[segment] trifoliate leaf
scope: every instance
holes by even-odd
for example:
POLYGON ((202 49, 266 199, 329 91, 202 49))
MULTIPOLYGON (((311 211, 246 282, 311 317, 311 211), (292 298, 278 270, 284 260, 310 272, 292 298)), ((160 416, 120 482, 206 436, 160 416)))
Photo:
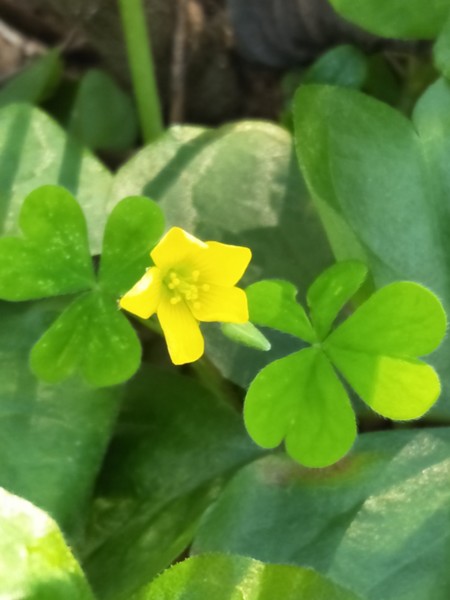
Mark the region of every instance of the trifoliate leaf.
POLYGON ((36 344, 31 353, 31 366, 36 375, 45 381, 52 383, 65 379, 79 368, 87 382, 95 387, 112 386, 123 382, 130 378, 138 369, 141 356, 141 348, 139 340, 133 328, 126 318, 118 309, 114 301, 104 297, 96 291, 79 297, 62 313, 36 344))
POLYGON ((23 235, 19 237, 7 237, 0 239, 0 299, 19 301, 73 293, 88 289, 93 285, 94 275, 89 251, 86 222, 81 208, 74 198, 63 188, 55 186, 44 186, 37 189, 27 196, 20 211, 19 224, 23 235))
POLYGON ((313 570, 285 565, 265 564, 254 559, 233 555, 216 554, 195 556, 167 570, 148 586, 133 596, 133 600, 273 600, 303 600, 357 600, 356 596, 313 570))
POLYGON ((313 283, 308 290, 307 295, 307 302, 310 309, 311 320, 320 339, 323 339, 328 333, 333 323, 339 312, 350 299, 354 296, 366 279, 368 271, 367 267, 363 263, 356 261, 346 261, 336 264, 325 270, 313 283))
POLYGON ((260 330, 255 327, 251 322, 241 324, 237 323, 221 323, 221 330, 224 335, 233 341, 239 344, 262 351, 269 351, 271 348, 271 343, 263 334, 260 330))
POLYGON ((164 217, 161 210, 157 204, 147 198, 137 196, 126 198, 118 203, 111 212, 106 225, 103 242, 103 247, 99 273, 99 277, 102 288, 117 297, 124 294, 137 280, 141 278, 150 263, 149 253, 162 235, 164 231, 164 217))
POLYGON ((332 464, 345 455, 352 445, 356 436, 356 426, 354 414, 346 393, 328 360, 320 348, 308 348, 272 363, 263 369, 251 384, 246 397, 244 408, 244 420, 249 433, 256 443, 266 448, 275 448, 285 439, 287 452, 300 463, 310 467, 322 467, 332 464))
POLYGON ((265 326, 290 334, 310 343, 317 341, 317 337, 303 308, 296 300, 297 290, 293 284, 282 280, 264 280, 251 285, 246 290, 249 306, 250 320, 258 325, 265 326))
POLYGON ((398 282, 381 289, 368 300, 348 319, 335 330, 324 343, 324 348, 336 366, 362 399, 377 412, 386 417, 394 419, 413 419, 422 416, 437 399, 440 393, 440 382, 433 368, 421 362, 418 358, 435 350, 444 337, 446 329, 446 315, 440 302, 434 294, 420 285, 409 282, 398 282))

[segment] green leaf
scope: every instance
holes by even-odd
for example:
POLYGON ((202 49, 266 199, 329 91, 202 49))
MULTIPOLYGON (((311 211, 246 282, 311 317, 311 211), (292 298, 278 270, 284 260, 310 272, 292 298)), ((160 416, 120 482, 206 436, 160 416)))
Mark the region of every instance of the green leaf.
POLYGON ((359 594, 367 600, 448 600, 450 586, 450 532, 448 526, 450 511, 450 428, 428 430, 390 431, 360 435, 354 449, 347 459, 330 469, 310 471, 300 468, 284 456, 271 456, 246 467, 238 473, 203 519, 192 552, 218 552, 237 553, 268 562, 308 565, 359 594))
POLYGON ((48 385, 36 379, 29 370, 29 352, 34 341, 42 334, 57 308, 53 301, 29 304, 0 303, 0 457, 0 485, 11 492, 24 497, 52 515, 72 541, 79 536, 83 524, 84 512, 118 412, 119 389, 93 390, 76 378, 59 385, 48 385))
POLYGON ((63 67, 59 52, 58 50, 51 50, 46 54, 33 62, 4 85, 0 91, 0 106, 2 107, 15 102, 28 102, 34 104, 38 103, 46 99, 52 93, 59 83, 62 75, 63 67))
MULTIPOLYGON (((450 309, 449 275, 450 269, 450 239, 448 199, 450 192, 448 164, 450 157, 450 95, 446 82, 440 81, 431 87, 420 101, 414 113, 414 125, 392 108, 360 93, 340 88, 308 86, 298 92, 296 103, 296 121, 297 149, 301 165, 315 202, 319 210, 338 260, 359 259, 369 266, 377 289, 396 280, 418 281, 440 296, 447 313, 450 309)), ((443 376, 445 402, 437 404, 432 416, 449 418, 450 372, 447 368, 450 360, 450 337, 431 359, 443 376)))
POLYGON ((433 368, 416 359, 430 353, 440 344, 446 333, 447 319, 443 308, 436 296, 420 285, 409 282, 398 282, 381 289, 368 300, 349 318, 334 331, 324 343, 324 348, 335 364, 362 399, 377 412, 386 417, 394 419, 412 419, 420 417, 434 404, 440 393, 439 379, 433 368))
POLYGON ((131 98, 119 88, 115 81, 105 72, 95 69, 90 69, 83 77, 80 83, 70 117, 69 130, 88 147, 94 150, 110 150, 119 151, 129 149, 136 140, 138 132, 136 112, 131 98))
POLYGON ((450 78, 450 19, 447 19, 434 45, 433 52, 434 64, 438 69, 447 79, 450 78))
POLYGON ((27 195, 18 219, 23 237, 7 237, 0 239, 0 298, 13 301, 26 300, 73 293, 85 290, 94 284, 94 274, 88 245, 86 224, 81 208, 75 200, 65 189, 54 186, 44 186, 27 195))
POLYGON ((344 456, 351 447, 356 436, 356 425, 353 410, 344 389, 323 352, 317 348, 309 348, 276 361, 263 369, 250 386, 245 400, 244 411, 244 418, 247 429, 252 438, 262 447, 273 448, 279 445, 285 437, 287 452, 300 463, 310 467, 322 467, 332 464, 344 456))
POLYGON ((286 281, 276 280, 258 281, 246 289, 249 305, 250 320, 258 325, 270 327, 295 336, 312 344, 318 340, 304 309, 297 301, 297 290, 294 285, 286 281))
POLYGON ((114 207, 108 219, 105 230, 99 274, 99 278, 102 288, 117 297, 125 293, 140 279, 151 262, 149 256, 150 252, 164 232, 164 216, 160 208, 154 202, 144 197, 130 197, 123 200, 114 207))
POLYGON ((0 596, 6 600, 18 598, 29 600, 39 600, 55 598, 59 600, 93 600, 92 594, 79 566, 65 542, 55 522, 46 514, 28 502, 0 488, 0 596))
POLYGON ((97 292, 93 292, 80 296, 61 314, 35 345, 31 353, 31 368, 38 377, 50 383, 58 382, 68 378, 75 370, 80 370, 86 381, 92 386, 99 387, 116 385, 129 379, 138 369, 141 357, 141 348, 139 340, 133 328, 126 318, 118 309, 114 301, 97 292))
POLYGON ((326 337, 333 323, 341 309, 347 304, 360 288, 367 278, 368 270, 364 264, 356 261, 345 261, 334 265, 325 270, 313 283, 308 290, 307 295, 307 302, 310 309, 311 320, 320 339, 326 337))
POLYGON ((231 340, 239 344, 263 351, 268 351, 272 348, 269 340, 250 322, 242 324, 228 323, 221 323, 221 329, 222 333, 231 340))
POLYGON ((106 215, 106 201, 110 198, 111 175, 101 163, 72 139, 51 119, 43 112, 28 105, 18 105, 6 106, 0 110, 0 154, 2 158, 0 166, 0 230, 7 235, 16 234, 18 217, 23 200, 32 191, 41 185, 54 184, 62 185, 74 195, 82 208, 88 224, 91 253, 100 253, 101 242, 106 215))
POLYGON ((270 565, 244 557, 215 554, 194 557, 176 565, 158 577, 154 582, 134 596, 132 600, 204 600, 208 598, 216 600, 272 600, 279 598, 285 600, 298 600, 302 598, 313 600, 325 599, 330 600, 358 600, 355 595, 310 569, 281 565, 270 565))
POLYGON ((359 49, 354 46, 348 45, 339 45, 327 51, 314 62, 312 66, 307 69, 302 79, 302 83, 319 83, 354 88, 362 88, 368 76, 368 59, 359 49))
POLYGON ((250 442, 243 426, 241 416, 228 405, 219 400, 195 380, 171 370, 167 372, 144 364, 140 373, 127 384, 125 400, 115 436, 109 450, 98 482, 84 562, 90 580, 99 597, 108 600, 127 598, 173 562, 190 544, 200 517, 217 495, 224 483, 235 470, 260 455, 261 451, 250 442), (129 548, 131 552, 124 554, 124 548, 129 548))
POLYGON ((448 0, 366 0, 362 3, 356 3, 352 0, 329 0, 333 6, 341 16, 372 33, 386 37, 406 39, 433 39, 440 32, 442 25, 449 13, 450 9, 448 0))
MULTIPOLYGON (((292 138, 285 130, 272 124, 259 122, 242 122, 212 130, 201 130, 188 127, 174 127, 155 143, 145 148, 120 169, 115 180, 111 205, 127 195, 144 194, 158 202, 163 210, 169 226, 178 225, 202 239, 251 247, 253 258, 244 280, 244 285, 265 277, 286 278, 298 286, 301 298, 315 276, 332 261, 328 244, 317 216, 312 207, 295 161, 292 138), (311 254, 312 245, 318 250, 311 254)), ((211 334, 205 329, 208 355, 222 373, 242 385, 241 373, 245 372, 254 377, 262 365, 259 361, 270 362, 277 355, 276 348, 255 359, 253 353, 230 343, 223 352, 223 336, 211 334)), ((292 346, 292 339, 280 340, 280 345, 292 346)))

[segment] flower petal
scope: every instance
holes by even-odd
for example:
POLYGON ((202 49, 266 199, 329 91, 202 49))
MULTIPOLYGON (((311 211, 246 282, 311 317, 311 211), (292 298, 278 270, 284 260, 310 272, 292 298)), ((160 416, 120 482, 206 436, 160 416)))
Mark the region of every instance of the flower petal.
POLYGON ((165 235, 151 252, 151 258, 158 267, 164 270, 180 264, 187 261, 193 256, 203 249, 206 249, 206 244, 195 237, 189 234, 179 227, 172 227, 165 235))
POLYGON ((166 339, 168 349, 172 362, 177 365, 193 362, 200 358, 204 352, 204 340, 198 323, 191 311, 184 301, 174 305, 166 298, 160 304, 158 308, 157 314, 166 339))
POLYGON ((198 300, 189 304, 194 317, 200 321, 213 321, 237 323, 242 323, 247 322, 249 318, 247 297, 245 293, 242 289, 235 287, 228 287, 211 284, 207 284, 207 289, 200 288, 198 300))
POLYGON ((124 309, 131 313, 136 315, 141 318, 148 319, 156 310, 161 299, 161 274, 159 268, 153 267, 148 270, 144 275, 119 301, 120 308, 124 309))
POLYGON ((219 285, 228 286, 233 286, 240 280, 246 269, 251 259, 252 254, 250 249, 246 247, 230 245, 212 241, 206 242, 206 249, 195 255, 195 268, 200 271, 202 281, 219 285))

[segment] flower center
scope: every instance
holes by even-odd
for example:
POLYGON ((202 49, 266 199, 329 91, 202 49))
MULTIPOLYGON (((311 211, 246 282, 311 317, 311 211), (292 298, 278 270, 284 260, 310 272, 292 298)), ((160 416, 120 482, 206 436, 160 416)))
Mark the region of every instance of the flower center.
POLYGON ((171 305, 175 305, 184 300, 188 304, 192 304, 196 309, 200 308, 201 304, 199 299, 201 290, 207 292, 210 288, 209 284, 200 283, 200 273, 197 269, 189 273, 181 273, 178 271, 170 270, 164 278, 164 283, 169 293, 171 305))

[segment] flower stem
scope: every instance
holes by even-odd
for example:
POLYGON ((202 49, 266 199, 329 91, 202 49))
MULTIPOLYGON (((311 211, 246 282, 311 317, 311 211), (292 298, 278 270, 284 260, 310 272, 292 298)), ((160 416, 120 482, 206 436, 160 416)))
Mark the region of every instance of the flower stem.
POLYGON ((155 73, 149 35, 142 0, 118 0, 130 67, 134 90, 144 141, 149 143, 155 140, 164 130, 159 97, 155 77, 155 73))

